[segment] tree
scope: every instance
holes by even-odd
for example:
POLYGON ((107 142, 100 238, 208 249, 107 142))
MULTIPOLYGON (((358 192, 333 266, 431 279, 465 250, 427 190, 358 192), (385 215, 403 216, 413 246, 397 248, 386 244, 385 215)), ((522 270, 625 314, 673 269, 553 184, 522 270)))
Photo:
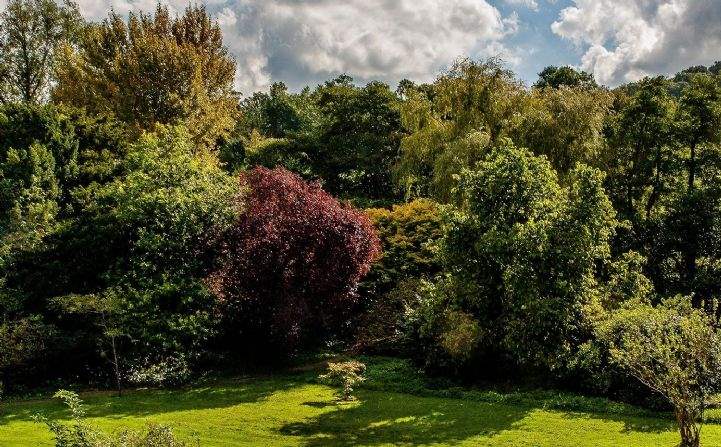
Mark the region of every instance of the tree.
POLYGON ((306 183, 297 176, 281 168, 271 170, 258 167, 240 177, 242 188, 250 190, 242 200, 246 209, 231 228, 220 236, 219 265, 208 281, 218 298, 224 316, 229 317, 228 335, 237 349, 238 334, 261 349, 265 339, 274 348, 287 351, 319 340, 336 330, 347 318, 355 300, 357 283, 368 271, 379 250, 377 237, 368 218, 364 214, 338 202, 314 183, 306 183))
POLYGON ((687 86, 682 92, 679 105, 679 115, 681 139, 687 146, 689 150, 687 163, 688 171, 688 190, 694 189, 698 167, 697 152, 700 145, 721 143, 721 132, 719 128, 721 124, 721 84, 715 76, 704 74, 697 74, 692 76, 687 86))
MULTIPOLYGON (((569 173, 569 187, 562 187, 546 158, 535 156, 527 150, 507 146, 494 149, 472 170, 464 171, 459 186, 459 206, 447 215, 440 253, 446 276, 427 291, 430 321, 422 324, 425 334, 444 349, 453 347, 452 356, 465 361, 509 361, 522 367, 541 368, 549 374, 562 376, 583 342, 591 337, 591 318, 600 293, 596 272, 598 265, 610 257, 609 241, 615 227, 615 213, 603 189, 603 175, 597 170, 580 165, 569 173), (456 348, 462 345, 469 349, 470 353, 456 348)), ((418 306, 421 313, 425 306, 418 306)))
POLYGON ((348 402, 356 399, 353 395, 354 387, 365 380, 363 376, 366 370, 366 365, 357 361, 347 361, 343 362, 332 362, 328 363, 328 372, 319 376, 320 380, 334 385, 339 384, 342 386, 342 390, 337 399, 342 402, 348 402))
MULTIPOLYGON (((100 234, 105 247, 99 250, 97 263, 102 266, 97 287, 88 291, 101 298, 93 311, 101 317, 100 321, 104 334, 121 331, 135 341, 135 354, 156 357, 180 353, 191 358, 203 352, 203 345, 213 333, 211 310, 213 297, 201 281, 212 267, 212 235, 225 229, 233 222, 240 204, 234 202, 237 181, 221 169, 214 153, 198 149, 191 141, 191 137, 183 127, 159 127, 156 133, 145 134, 132 146, 123 162, 123 174, 97 191, 85 212, 84 228, 74 230, 81 239, 88 233, 100 234)), ((83 290, 71 289, 65 293, 82 294, 83 290)))
POLYGON ((528 95, 520 81, 496 59, 480 62, 464 59, 456 62, 447 72, 440 75, 428 90, 411 89, 401 107, 401 122, 409 134, 402 139, 400 157, 395 167, 396 179, 408 197, 430 197, 442 203, 450 201, 461 171, 481 160, 490 147, 500 143, 506 138, 527 105, 528 95))
POLYGON ((0 103, 20 102, 29 103, 40 103, 47 99, 49 90, 54 79, 53 70, 56 52, 61 45, 74 42, 83 24, 77 5, 69 0, 65 0, 62 5, 58 5, 55 0, 10 0, 5 9, 0 15, 0 103))
POLYGON ((528 106, 510 133, 512 139, 518 146, 530 148, 536 155, 545 155, 562 178, 580 162, 592 166, 601 167, 606 142, 604 138, 604 129, 612 104, 612 95, 605 90, 596 88, 570 87, 563 85, 556 88, 531 90, 528 106))
POLYGON ((215 299, 202 281, 211 266, 211 239, 213 234, 233 222, 237 210, 233 199, 237 190, 237 181, 223 170, 212 152, 197 148, 183 127, 157 128, 156 133, 143 135, 139 141, 130 146, 111 179, 77 188, 72 195, 82 199, 75 203, 74 209, 43 242, 38 249, 20 253, 8 272, 6 288, 0 290, 0 296, 17 297, 22 314, 32 311, 42 314, 46 321, 54 323, 67 339, 62 348, 93 366, 99 361, 96 348, 101 340, 101 353, 108 352, 103 361, 117 364, 113 350, 128 363, 146 359, 150 362, 180 353, 191 362, 203 355, 207 342, 214 333, 212 310, 215 299), (114 349, 111 344, 123 334, 122 343, 114 349), (77 318, 80 308, 87 318, 77 318))
POLYGON ((669 191, 675 175, 674 168, 676 164, 676 142, 674 136, 674 119, 677 108, 676 102, 668 93, 668 82, 662 77, 644 79, 626 87, 630 94, 621 91, 617 92, 618 97, 617 112, 610 117, 607 135, 610 148, 604 162, 609 174, 609 191, 617 208, 625 217, 635 219, 649 219, 657 204, 669 191))
MULTIPOLYGON (((678 116, 679 138, 688 151, 685 162, 687 170, 687 182, 685 190, 678 197, 677 203, 682 207, 689 203, 719 202, 716 198, 721 184, 716 173, 721 165, 717 146, 721 143, 721 84, 717 77, 707 74, 696 74, 691 76, 687 86, 683 90, 679 101, 678 116), (706 179, 712 181, 698 185, 699 176, 710 168, 711 175, 705 175, 706 179), (703 194, 708 191, 712 194, 703 194)), ((685 283, 692 288, 696 280, 700 252, 704 248, 698 243, 700 238, 694 238, 685 243, 682 251, 683 263, 681 270, 685 283)))
POLYGON ((195 143, 204 146, 211 146, 231 130, 237 109, 237 100, 233 88, 235 62, 224 45, 220 26, 211 20, 204 6, 189 6, 181 17, 171 18, 167 8, 159 5, 154 15, 142 13, 131 13, 127 21, 112 12, 104 22, 88 26, 76 47, 66 45, 62 49, 58 61, 58 81, 52 93, 54 101, 85 108, 92 114, 112 113, 119 119, 132 125, 137 131, 152 130, 156 123, 167 124, 183 123, 188 127, 195 143))
POLYGON ((388 85, 378 82, 372 82, 362 87, 353 86, 350 78, 340 77, 321 86, 313 93, 321 116, 318 132, 316 150, 312 152, 315 170, 330 193, 346 198, 388 201, 397 197, 391 175, 391 170, 398 157, 401 132, 400 114, 398 108, 398 98, 388 85))
POLYGON ((673 406, 681 438, 681 445, 685 447, 698 447, 700 443, 700 428, 707 399, 719 389, 721 373, 721 346, 718 329, 718 322, 703 311, 693 309, 689 299, 671 299, 655 307, 643 301, 630 302, 620 309, 610 314, 597 328, 598 337, 608 345, 613 360, 627 372, 648 387, 668 400, 673 406))
POLYGON ((592 74, 582 71, 577 70, 569 66, 547 66, 538 74, 539 78, 533 87, 541 89, 548 87, 557 89, 563 86, 568 87, 596 88, 597 86, 592 74))

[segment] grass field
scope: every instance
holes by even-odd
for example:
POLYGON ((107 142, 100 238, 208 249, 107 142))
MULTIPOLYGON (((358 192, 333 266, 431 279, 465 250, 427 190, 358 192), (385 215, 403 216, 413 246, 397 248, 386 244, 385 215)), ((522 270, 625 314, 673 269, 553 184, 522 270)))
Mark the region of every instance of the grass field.
MULTIPOLYGON (((147 421, 171 425, 181 437, 199 441, 201 446, 380 446, 403 445, 446 446, 537 446, 560 447, 599 446, 670 447, 678 444, 674 423, 666 417, 654 417, 625 406, 610 406, 608 411, 574 411, 559 409, 564 406, 583 406, 588 403, 578 396, 569 405, 567 399, 553 400, 541 398, 482 394, 456 397, 445 397, 363 389, 358 391, 359 401, 348 404, 335 404, 333 389, 309 382, 308 375, 285 374, 221 380, 179 391, 137 390, 118 398, 102 392, 84 393, 90 423, 110 432, 131 428, 141 428, 147 421)), ((68 416, 66 410, 57 402, 49 400, 7 402, 0 411, 0 447, 52 446, 51 437, 46 428, 32 420, 32 415, 39 412, 51 417, 63 418, 68 416)), ((721 446, 721 425, 707 424, 703 429, 703 446, 721 446)))

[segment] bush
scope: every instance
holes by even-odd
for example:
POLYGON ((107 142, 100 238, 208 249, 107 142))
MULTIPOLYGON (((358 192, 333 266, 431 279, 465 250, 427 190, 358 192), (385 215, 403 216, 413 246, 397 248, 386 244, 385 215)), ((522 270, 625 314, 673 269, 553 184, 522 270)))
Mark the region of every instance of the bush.
POLYGON ((683 447, 698 447, 699 441, 700 425, 703 421, 703 413, 710 396, 721 389, 721 340, 717 320, 707 315, 704 311, 692 308, 689 299, 671 299, 655 307, 643 301, 629 302, 601 322, 597 328, 598 337, 607 343, 613 360, 632 376, 667 399, 673 406, 681 437, 683 447))
POLYGON ((263 348, 269 345, 280 351, 287 352, 319 341, 341 329, 349 317, 357 297, 356 289, 359 281, 368 271, 379 250, 377 237, 369 220, 364 214, 338 202, 314 183, 306 183, 296 175, 280 168, 271 170, 258 167, 240 177, 242 188, 250 190, 243 200, 245 210, 232 227, 220 236, 218 267, 207 281, 218 298, 222 314, 226 319, 226 334, 232 346, 238 348, 239 335, 266 354, 271 353, 263 348))
POLYGON ((436 245, 442 235, 441 225, 442 221, 439 205, 428 199, 419 199, 406 204, 394 205, 392 209, 370 209, 366 211, 378 232, 381 243, 382 253, 379 259, 373 263, 371 270, 360 286, 361 293, 364 297, 365 311, 359 322, 356 334, 355 349, 371 352, 387 354, 406 354, 404 322, 406 311, 414 306, 417 299, 418 284, 421 278, 431 277, 439 271, 440 267, 436 253, 436 245))
POLYGON ((64 390, 60 390, 53 396, 62 400, 69 408, 71 412, 71 423, 63 423, 48 419, 40 415, 36 415, 35 421, 45 423, 54 436, 56 447, 184 447, 188 444, 176 438, 171 429, 161 425, 149 424, 143 431, 125 431, 116 436, 107 435, 85 421, 85 411, 82 401, 76 393, 64 390))
POLYGON ((350 401, 355 399, 353 395, 354 387, 365 380, 363 376, 366 369, 366 365, 357 361, 348 361, 336 363, 332 362, 328 364, 328 372, 319 376, 321 380, 332 384, 342 386, 342 391, 339 396, 339 400, 345 402, 350 401))
POLYGON ((180 386, 188 382, 191 376, 191 371, 188 363, 185 357, 181 355, 173 357, 166 357, 158 361, 154 362, 148 359, 132 367, 128 375, 128 380, 135 384, 149 385, 159 387, 175 387, 180 386))

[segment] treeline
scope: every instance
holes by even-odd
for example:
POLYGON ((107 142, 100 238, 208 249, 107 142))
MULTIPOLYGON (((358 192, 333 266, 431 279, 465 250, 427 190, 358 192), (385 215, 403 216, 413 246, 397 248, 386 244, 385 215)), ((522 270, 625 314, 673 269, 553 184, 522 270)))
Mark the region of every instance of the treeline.
POLYGON ((647 78, 612 89, 595 84, 592 75, 566 67, 547 67, 529 88, 498 60, 459 60, 429 84, 402 80, 396 89, 377 81, 360 86, 344 75, 296 93, 277 82, 268 91, 242 96, 232 90, 236 64, 225 47, 220 29, 203 7, 192 6, 175 18, 164 8, 86 24, 72 3, 58 5, 50 0, 11 0, 0 18, 0 358, 3 384, 15 390, 57 379, 122 384, 130 381, 163 384, 179 383, 198 371, 243 358, 283 361, 296 353, 324 346, 413 357, 429 371, 475 379, 514 376, 608 395, 639 398, 639 387, 622 373, 628 372, 696 417, 718 378, 716 305, 721 285, 721 66, 691 67, 672 77, 647 78))

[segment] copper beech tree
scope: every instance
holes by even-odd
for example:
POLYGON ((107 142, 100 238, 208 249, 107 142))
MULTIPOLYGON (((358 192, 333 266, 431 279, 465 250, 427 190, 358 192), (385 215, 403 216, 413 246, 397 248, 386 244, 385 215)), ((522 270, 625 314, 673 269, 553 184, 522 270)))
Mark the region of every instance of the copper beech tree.
MULTIPOLYGON (((240 177, 243 210, 234 225, 220 237, 218 268, 210 275, 208 283, 218 297, 231 344, 241 340, 256 347, 264 342, 282 350, 288 350, 320 340, 342 326, 352 310, 356 297, 356 286, 379 253, 379 240, 369 219, 364 213, 337 201, 316 183, 307 183, 296 175, 282 168, 270 169, 257 167, 240 177)), ((242 350, 247 346, 235 346, 242 350)))

